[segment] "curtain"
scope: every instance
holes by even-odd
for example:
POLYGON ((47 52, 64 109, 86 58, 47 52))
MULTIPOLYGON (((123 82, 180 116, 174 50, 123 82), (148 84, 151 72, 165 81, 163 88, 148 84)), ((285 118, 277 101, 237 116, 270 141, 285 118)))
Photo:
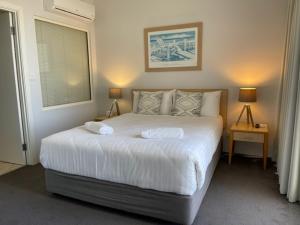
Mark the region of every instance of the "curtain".
POLYGON ((300 200, 300 120, 300 44, 300 0, 290 0, 289 5, 289 9, 288 26, 286 38, 286 45, 281 92, 281 100, 278 135, 278 167, 277 165, 280 187, 280 194, 286 194, 289 202, 295 202, 300 200))

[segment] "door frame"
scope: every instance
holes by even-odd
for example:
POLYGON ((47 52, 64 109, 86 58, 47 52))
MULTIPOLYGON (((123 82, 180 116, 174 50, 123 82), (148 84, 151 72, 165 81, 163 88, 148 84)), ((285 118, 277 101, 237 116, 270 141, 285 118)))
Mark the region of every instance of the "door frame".
MULTIPOLYGON (((24 66, 26 65, 25 60, 26 59, 25 54, 25 48, 24 50, 25 42, 24 37, 25 35, 23 23, 24 22, 22 8, 5 1, 0 1, 0 9, 6 11, 13 13, 13 18, 15 25, 15 36, 13 44, 13 49, 15 57, 15 66, 17 71, 15 72, 16 89, 19 112, 18 111, 19 117, 20 129, 23 144, 26 144, 27 149, 23 152, 24 164, 27 165, 30 157, 31 148, 29 124, 28 101, 28 92, 26 88, 26 82, 24 70, 24 66)), ((22 151, 22 146, 20 146, 20 150, 22 151)))

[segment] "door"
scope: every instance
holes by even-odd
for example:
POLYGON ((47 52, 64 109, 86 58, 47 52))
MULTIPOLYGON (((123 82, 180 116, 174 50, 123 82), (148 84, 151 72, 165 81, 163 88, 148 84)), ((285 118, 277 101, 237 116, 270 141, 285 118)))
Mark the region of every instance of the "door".
POLYGON ((23 142, 22 118, 21 115, 18 86, 18 71, 16 57, 17 52, 15 52, 15 33, 12 28, 14 25, 14 13, 0 10, 0 161, 21 164, 25 164, 26 160, 25 153, 22 148, 23 142))

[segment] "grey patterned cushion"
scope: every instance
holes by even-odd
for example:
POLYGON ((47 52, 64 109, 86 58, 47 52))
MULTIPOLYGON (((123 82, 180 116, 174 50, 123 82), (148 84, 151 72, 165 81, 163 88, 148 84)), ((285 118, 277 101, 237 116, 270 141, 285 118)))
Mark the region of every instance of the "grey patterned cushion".
POLYGON ((137 113, 141 114, 152 115, 156 115, 160 114, 160 109, 162 101, 163 93, 164 92, 142 92, 144 91, 140 92, 139 100, 137 109, 137 113))
POLYGON ((172 115, 177 116, 200 116, 202 99, 203 94, 199 92, 189 92, 177 91, 176 94, 175 100, 175 104, 174 108, 172 112, 172 115))

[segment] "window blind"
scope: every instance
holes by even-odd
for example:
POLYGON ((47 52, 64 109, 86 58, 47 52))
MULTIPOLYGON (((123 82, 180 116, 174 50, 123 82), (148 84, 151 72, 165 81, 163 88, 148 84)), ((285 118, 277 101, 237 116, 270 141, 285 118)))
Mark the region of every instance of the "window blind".
POLYGON ((39 66, 40 70, 40 77, 42 93, 43 105, 45 107, 55 106, 59 105, 86 101, 91 100, 90 73, 89 64, 88 39, 87 32, 39 20, 35 20, 37 42, 39 66))

